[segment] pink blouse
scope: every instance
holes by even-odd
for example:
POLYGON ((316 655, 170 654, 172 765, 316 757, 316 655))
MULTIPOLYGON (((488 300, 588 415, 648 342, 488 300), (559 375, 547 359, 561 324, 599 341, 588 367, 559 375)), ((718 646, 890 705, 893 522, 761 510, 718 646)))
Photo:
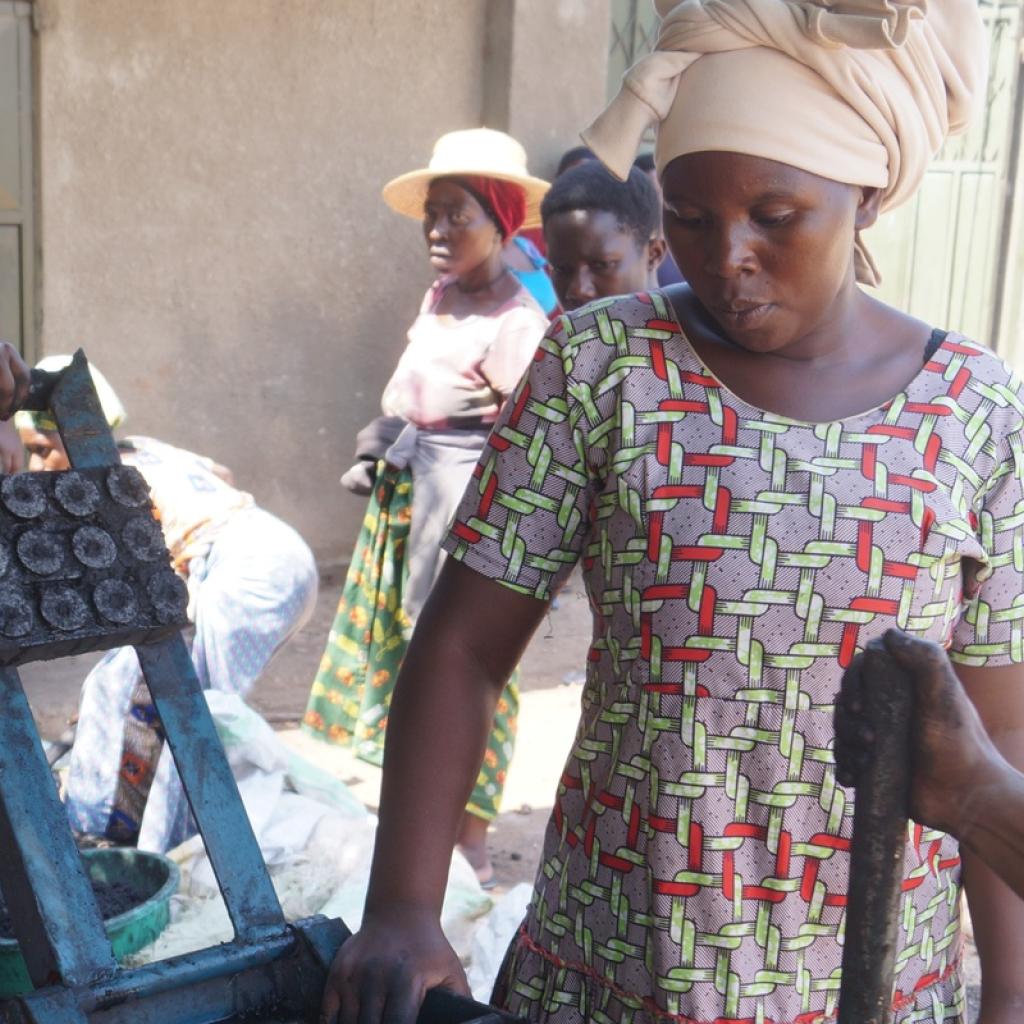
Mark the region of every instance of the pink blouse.
POLYGON ((456 284, 453 276, 440 277, 427 292, 419 314, 408 332, 408 344, 383 394, 382 409, 385 415, 402 417, 422 429, 436 429, 494 423, 504 401, 517 385, 547 328, 548 319, 524 286, 502 305, 487 315, 474 314, 460 319, 435 312, 446 290, 456 284))

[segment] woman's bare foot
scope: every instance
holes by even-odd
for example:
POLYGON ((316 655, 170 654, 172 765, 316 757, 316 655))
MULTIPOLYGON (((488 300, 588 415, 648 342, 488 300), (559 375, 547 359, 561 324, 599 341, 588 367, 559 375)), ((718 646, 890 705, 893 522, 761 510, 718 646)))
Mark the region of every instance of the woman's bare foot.
POLYGON ((473 868, 481 886, 487 890, 495 885, 494 869, 489 857, 486 844, 489 821, 464 811, 457 836, 456 847, 473 868))

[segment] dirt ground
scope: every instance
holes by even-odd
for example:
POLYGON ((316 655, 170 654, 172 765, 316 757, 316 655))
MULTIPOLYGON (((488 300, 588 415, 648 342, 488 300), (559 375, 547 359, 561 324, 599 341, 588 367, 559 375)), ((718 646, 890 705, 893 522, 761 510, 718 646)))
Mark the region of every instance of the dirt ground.
MULTIPOLYGON (((521 707, 518 742, 505 791, 503 810, 491 830, 490 845, 500 894, 519 882, 532 882, 556 785, 573 736, 579 712, 583 664, 589 638, 590 617, 580 578, 575 575, 531 642, 521 666, 521 707)), ((380 771, 354 758, 348 751, 332 747, 308 736, 298 727, 338 600, 342 579, 338 572, 325 575, 315 613, 303 630, 277 655, 255 688, 249 702, 278 729, 284 741, 345 781, 368 806, 376 810, 379 792, 380 771)), ((83 656, 23 667, 21 675, 44 738, 57 738, 76 709, 79 685, 97 656, 83 656)), ((979 971, 972 942, 966 959, 971 1022, 977 1020, 979 971)))
MULTIPOLYGON (((503 810, 492 829, 490 845, 499 893, 520 882, 532 882, 556 785, 572 740, 579 712, 583 664, 590 636, 590 615, 581 583, 574 579, 542 624, 525 654, 520 671, 522 696, 517 747, 510 769, 503 800, 503 810)), ((355 758, 349 751, 328 745, 305 734, 294 725, 295 713, 287 724, 288 712, 282 707, 279 731, 288 744, 339 775, 369 807, 376 808, 379 792, 380 770, 355 758)), ((310 680, 321 652, 331 616, 327 614, 310 665, 310 680)), ((271 702, 271 694, 259 693, 255 702, 265 714, 271 702)), ((324 610, 318 607, 318 619, 324 610)))

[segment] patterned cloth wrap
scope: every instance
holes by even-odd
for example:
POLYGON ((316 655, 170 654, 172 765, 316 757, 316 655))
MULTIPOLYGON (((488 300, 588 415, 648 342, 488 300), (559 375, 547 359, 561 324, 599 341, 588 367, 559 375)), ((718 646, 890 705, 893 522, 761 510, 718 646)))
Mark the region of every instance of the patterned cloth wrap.
MULTIPOLYGON (((996 667, 1024 662, 1022 384, 991 351, 951 334, 903 392, 881 407, 834 422, 806 423, 757 409, 730 393, 698 359, 662 294, 602 300, 556 322, 494 431, 445 544, 454 558, 505 585, 546 600, 580 559, 595 617, 579 728, 558 789, 531 906, 497 983, 496 999, 533 1021, 812 1023, 829 1019, 837 1006, 853 795, 836 784, 833 767, 832 706, 843 668, 866 642, 894 626, 945 644, 954 662, 996 667)), ((908 834, 894 1005, 899 1022, 961 1020, 960 860, 954 839, 911 822, 908 834)))
MULTIPOLYGON (((191 656, 201 687, 247 695, 273 654, 311 616, 317 592, 317 570, 311 551, 294 529, 254 505, 251 497, 228 486, 212 470, 210 460, 148 438, 133 438, 121 461, 136 466, 148 482, 176 568, 185 576, 190 590, 191 656)), ((160 853, 175 846, 195 832, 185 797, 132 647, 109 651, 88 675, 83 686, 67 784, 67 809, 73 828, 160 853)))
MULTIPOLYGON (((360 759, 378 766, 382 765, 387 721, 394 687, 412 629, 409 606, 411 528, 418 512, 413 509, 414 489, 410 469, 398 469, 381 461, 336 614, 312 689, 303 722, 306 730, 318 738, 351 747, 360 759)), ((491 821, 497 816, 516 737, 519 702, 518 677, 514 673, 499 698, 482 765, 466 809, 476 816, 491 821)), ((437 567, 442 557, 439 541, 451 519, 454 502, 432 518, 433 560, 437 567)), ((457 474, 462 490, 473 468, 472 462, 457 474)), ((420 564, 420 591, 433 580, 421 574, 427 566, 420 564)))
POLYGON ((205 555, 223 525, 237 512, 255 507, 253 496, 229 484, 218 475, 216 465, 211 459, 148 437, 128 436, 118 443, 122 463, 136 468, 144 475, 174 568, 188 580, 188 565, 193 558, 205 555))

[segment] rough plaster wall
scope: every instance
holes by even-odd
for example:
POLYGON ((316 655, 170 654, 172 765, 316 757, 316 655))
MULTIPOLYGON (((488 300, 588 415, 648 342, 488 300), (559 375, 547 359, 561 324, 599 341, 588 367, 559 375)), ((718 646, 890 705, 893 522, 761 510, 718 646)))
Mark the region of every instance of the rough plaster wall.
POLYGON ((610 17, 608 0, 516 0, 509 98, 508 131, 522 142, 530 155, 531 169, 549 179, 554 173, 559 157, 568 149, 583 143, 578 134, 603 109, 607 94, 607 56, 609 45, 610 17))
POLYGON ((424 161, 438 133, 479 123, 484 3, 474 0, 49 0, 39 45, 43 350, 53 354, 82 344, 120 392, 129 410, 129 432, 148 433, 212 456, 232 467, 241 486, 302 531, 322 560, 347 558, 366 503, 343 492, 336 480, 349 463, 354 432, 371 417, 429 277, 418 226, 389 212, 378 198, 383 181, 424 161))

